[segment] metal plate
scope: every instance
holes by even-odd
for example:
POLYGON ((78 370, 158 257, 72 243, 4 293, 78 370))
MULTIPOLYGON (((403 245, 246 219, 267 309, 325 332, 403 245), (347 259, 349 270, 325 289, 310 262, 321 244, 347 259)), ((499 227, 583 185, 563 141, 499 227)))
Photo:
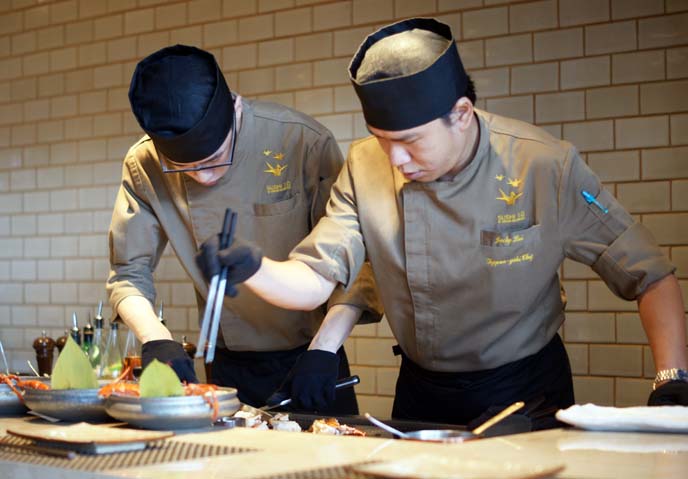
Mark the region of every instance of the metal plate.
MULTIPOLYGON (((113 395, 106 400, 105 409, 110 416, 131 425, 147 429, 166 430, 203 428, 212 426, 213 411, 203 396, 182 396, 176 397, 142 398, 113 395)), ((216 392, 219 410, 218 417, 225 416, 230 416, 240 409, 240 403, 237 397, 237 390, 233 388, 219 388, 216 392)))
POLYGON ((0 384, 0 415, 4 416, 15 415, 20 415, 26 413, 27 408, 10 388, 7 384, 0 384))
POLYGON ((105 410, 105 401, 98 396, 98 389, 83 389, 47 390, 30 389, 26 388, 24 396, 25 402, 28 408, 39 413, 66 421, 79 422, 97 422, 110 420, 105 410))

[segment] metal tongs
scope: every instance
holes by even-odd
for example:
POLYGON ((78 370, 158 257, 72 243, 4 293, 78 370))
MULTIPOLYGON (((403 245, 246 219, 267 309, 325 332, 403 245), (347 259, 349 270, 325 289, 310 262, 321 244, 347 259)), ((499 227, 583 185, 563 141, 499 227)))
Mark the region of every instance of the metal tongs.
MULTIPOLYGON (((227 283, 228 267, 223 266, 220 273, 213 276, 211 280, 205 309, 201 325, 201 329, 198 343, 198 347, 195 357, 202 357, 205 353, 205 363, 211 363, 214 357, 225 291, 227 283)), ((232 241, 236 224, 237 214, 228 208, 225 213, 222 230, 220 236, 219 248, 224 249, 228 247, 232 241)))

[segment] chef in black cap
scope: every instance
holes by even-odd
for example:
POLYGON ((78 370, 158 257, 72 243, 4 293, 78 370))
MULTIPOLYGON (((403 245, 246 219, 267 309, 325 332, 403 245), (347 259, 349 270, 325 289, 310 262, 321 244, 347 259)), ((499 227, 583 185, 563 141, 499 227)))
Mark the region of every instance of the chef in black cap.
MULTIPOLYGON (((197 381, 193 364, 167 328, 158 321, 152 307, 156 296, 153 272, 161 262, 164 268, 160 280, 170 273, 175 280, 182 279, 173 259, 162 256, 168 243, 193 283, 199 311, 203 311, 209 286, 194 259, 199 245, 209 239, 215 240, 227 207, 238 212, 237 231, 275 258, 286 259, 288 253, 309 231, 323 213, 331 185, 344 162, 332 133, 310 117, 280 105, 244 99, 231 93, 212 54, 190 46, 177 45, 163 49, 142 60, 134 71, 129 93, 133 113, 146 135, 131 147, 124 160, 122 182, 116 201, 109 234, 111 272, 107 284, 113 309, 143 342, 142 359, 144 368, 154 358, 170 363, 182 380, 197 381)), ((307 391, 314 379, 321 391, 320 376, 348 377, 350 369, 341 343, 325 352, 313 339, 326 313, 330 317, 344 317, 343 322, 377 321, 381 316, 370 273, 365 271, 353 289, 334 291, 328 308, 315 307, 307 312, 285 310, 267 303, 240 286, 237 296, 225 298, 217 349, 212 367, 212 381, 219 385, 237 387, 240 401, 262 407, 268 396, 282 384, 295 385, 296 392, 305 399, 296 403, 306 409, 314 406, 307 391)), ((167 308, 167 322, 182 330, 193 326, 197 318, 186 320, 185 311, 189 300, 173 285, 171 307, 167 308)), ((334 414, 356 414, 358 406, 352 389, 339 392, 327 412, 334 414)), ((326 395, 334 399, 334 380, 326 395)), ((254 267, 255 257, 245 263, 248 270, 254 267)))
MULTIPOLYGON (((415 18, 385 27, 366 38, 348 68, 371 136, 351 145, 345 166, 333 187, 326 215, 283 263, 265 258, 254 276, 235 275, 256 293, 282 307, 299 308, 324 301, 337 284, 350 285, 367 256, 371 262, 390 327, 399 344, 396 349, 402 358, 392 415, 397 418, 465 424, 516 401, 524 400, 535 429, 555 426, 554 411, 574 404, 571 368, 558 331, 564 322, 565 301, 557 272, 566 257, 591 267, 619 298, 636 300, 658 371, 650 403, 688 404, 685 316, 680 290, 672 265, 656 245, 648 230, 627 213, 583 161, 574 146, 532 125, 475 109, 473 84, 465 72, 449 27, 433 19, 415 18)), ((250 248, 239 240, 213 259, 232 268, 250 248)))

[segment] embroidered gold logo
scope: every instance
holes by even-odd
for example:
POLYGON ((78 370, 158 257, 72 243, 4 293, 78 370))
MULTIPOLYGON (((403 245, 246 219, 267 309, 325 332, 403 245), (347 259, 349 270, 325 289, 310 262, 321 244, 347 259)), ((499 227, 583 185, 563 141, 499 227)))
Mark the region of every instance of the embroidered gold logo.
POLYGON ((504 201, 508 206, 514 205, 515 201, 524 193, 519 193, 517 194, 514 192, 512 190, 508 196, 501 188, 499 190, 501 194, 501 196, 495 199, 502 201, 504 201))
POLYGON ((518 188, 522 181, 521 179, 515 178, 517 179, 512 179, 510 178, 507 182, 507 184, 515 188, 518 188))
POLYGON ((266 190, 268 194, 272 194, 281 192, 289 190, 293 187, 291 181, 286 181, 286 182, 274 185, 268 185, 266 186, 266 190))
POLYGON ((272 150, 267 149, 263 150, 263 152, 264 157, 265 156, 269 156, 267 157, 271 156, 272 152, 272 150))
POLYGON ((281 176, 283 171, 287 168, 288 165, 278 165, 272 166, 270 163, 266 162, 267 168, 264 172, 269 173, 277 177, 281 176))
POLYGON ((535 256, 531 253, 525 253, 518 256, 507 259, 498 259, 486 258, 486 262, 488 266, 492 267, 503 266, 510 266, 514 264, 522 263, 527 262, 532 262, 535 256))
POLYGON ((513 214, 503 214, 497 215, 498 224, 504 224, 515 223, 523 221, 526 219, 525 211, 520 211, 513 214))
POLYGON ((282 153, 278 153, 274 155, 273 154, 273 158, 278 161, 280 161, 284 158, 284 154, 282 153))
POLYGON ((511 236, 508 235, 504 236, 497 236, 495 239, 495 245, 504 245, 508 246, 514 243, 518 243, 523 242, 524 238, 523 235, 515 234, 511 236))
POLYGON ((495 178, 496 180, 501 182, 504 178, 504 175, 496 175, 495 178))

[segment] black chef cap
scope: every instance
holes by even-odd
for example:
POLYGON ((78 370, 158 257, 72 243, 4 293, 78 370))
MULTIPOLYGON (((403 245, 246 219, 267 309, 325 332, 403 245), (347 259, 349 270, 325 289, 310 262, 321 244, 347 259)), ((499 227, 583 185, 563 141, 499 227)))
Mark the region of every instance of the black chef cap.
POLYGON ((464 95, 468 84, 468 77, 464 69, 449 26, 430 18, 414 18, 389 25, 368 36, 358 49, 349 66, 350 79, 360 100, 367 124, 376 128, 392 131, 404 130, 425 124, 442 116, 449 112, 460 97, 464 95), (366 80, 358 78, 358 74, 367 52, 374 44, 387 37, 414 29, 425 30, 441 36, 447 40, 446 48, 425 68, 413 73, 366 80))
POLYGON ((233 101, 223 75, 213 55, 197 48, 181 44, 161 49, 139 62, 134 72, 129 91, 129 97, 133 113, 142 129, 150 136, 158 149, 170 160, 180 163, 196 162, 213 154, 225 141, 233 122, 233 101))

